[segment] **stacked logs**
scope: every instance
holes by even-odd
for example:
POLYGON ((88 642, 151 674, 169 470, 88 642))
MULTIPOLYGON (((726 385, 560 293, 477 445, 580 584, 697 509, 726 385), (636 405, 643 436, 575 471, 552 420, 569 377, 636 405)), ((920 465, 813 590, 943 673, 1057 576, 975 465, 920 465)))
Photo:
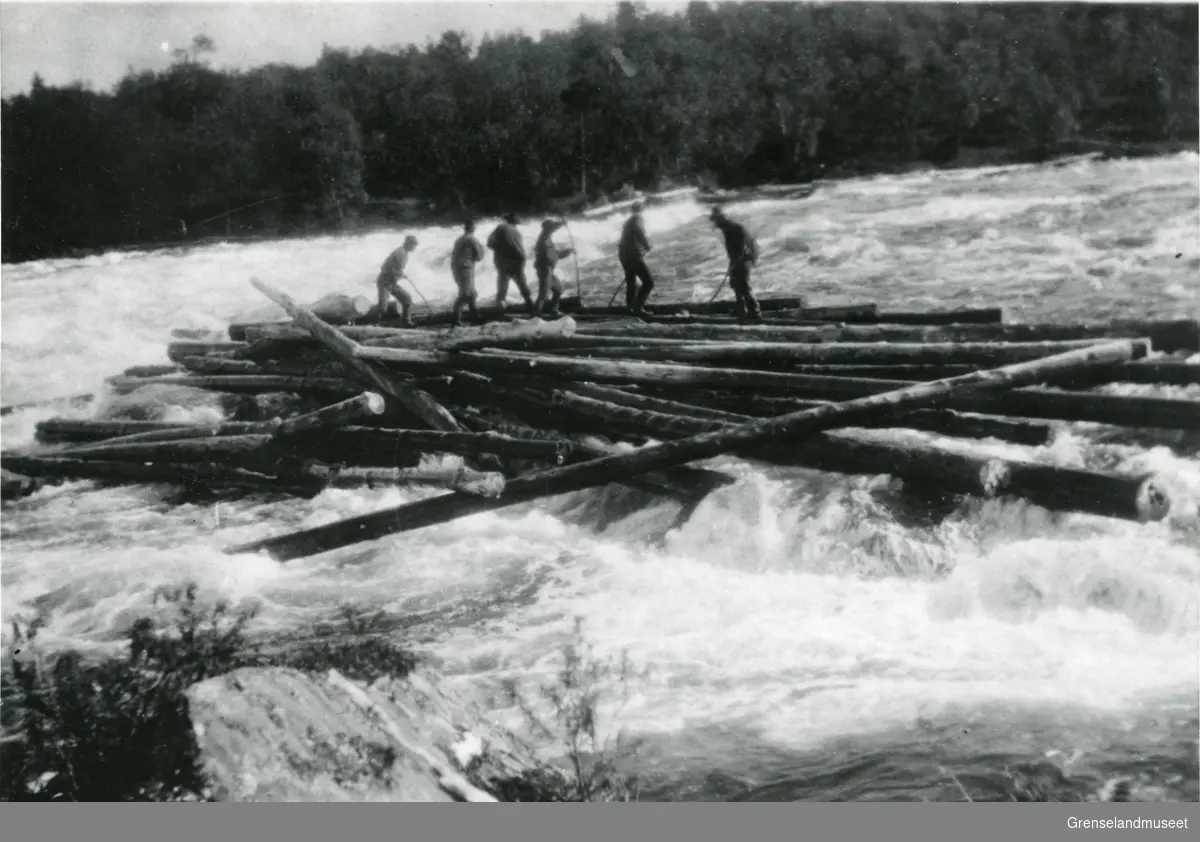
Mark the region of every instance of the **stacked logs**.
POLYGON ((232 324, 225 336, 178 330, 166 352, 172 366, 143 366, 109 379, 112 393, 135 395, 150 386, 220 391, 236 403, 289 392, 306 410, 280 417, 246 416, 204 426, 145 420, 47 420, 38 425, 38 451, 4 456, 5 471, 34 479, 173 484, 312 496, 327 487, 425 483, 450 492, 395 509, 236 548, 230 552, 267 550, 278 559, 294 558, 484 510, 614 482, 693 505, 734 478, 697 462, 721 455, 829 472, 893 476, 925 494, 1022 497, 1048 509, 1146 521, 1166 517, 1170 501, 1153 479, 978 456, 933 443, 919 445, 882 439, 874 430, 891 427, 1037 447, 1052 440, 1052 422, 1082 422, 1200 432, 1200 400, 1082 391, 1110 382, 1200 384, 1200 366, 1176 354, 1200 352, 1200 325, 1194 322, 1128 322, 1103 325, 1010 325, 993 308, 944 314, 882 313, 873 305, 808 309, 800 298, 763 302, 768 319, 758 325, 739 325, 718 306, 667 305, 647 319, 627 320, 570 301, 564 318, 499 321, 477 327, 439 329, 447 314, 434 314, 412 330, 364 324, 356 317, 324 318, 259 282, 254 283, 291 321, 232 324), (425 454, 458 454, 465 467, 419 468, 425 454))

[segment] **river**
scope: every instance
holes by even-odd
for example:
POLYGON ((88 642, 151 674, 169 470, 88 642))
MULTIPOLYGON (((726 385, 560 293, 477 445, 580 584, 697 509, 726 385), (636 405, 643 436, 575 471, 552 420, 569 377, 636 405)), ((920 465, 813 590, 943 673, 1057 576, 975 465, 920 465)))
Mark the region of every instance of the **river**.
MULTIPOLYGON (((311 501, 168 506, 155 489, 96 490, 85 482, 48 489, 4 508, 2 589, 5 635, 11 618, 47 611, 45 638, 56 645, 107 646, 150 606, 155 588, 197 581, 204 597, 256 604, 258 633, 300 631, 336 618, 343 605, 392 617, 399 636, 511 723, 519 720, 497 690, 506 679, 528 689, 552 678, 577 618, 597 659, 626 654, 637 672, 619 709, 616 690, 605 697, 606 723, 644 740, 637 762, 647 799, 945 799, 1010 797, 1014 781, 1037 777, 1061 797, 1086 797, 1123 778, 1138 799, 1196 800, 1200 675, 1200 454, 1094 426, 1062 423, 1052 444, 1037 449, 983 440, 959 446, 1073 466, 1156 472, 1175 500, 1168 519, 1152 525, 1048 512, 1017 500, 970 502, 939 523, 922 522, 896 510, 885 478, 847 477, 718 459, 739 481, 711 496, 681 525, 671 502, 629 507, 620 489, 594 490, 491 513, 288 564, 221 553, 221 547, 414 499, 415 492, 330 490, 311 501)), ((762 248, 759 293, 801 292, 817 304, 868 301, 908 310, 1001 304, 1010 320, 1200 317, 1200 194, 1195 153, 1154 159, 1004 167, 857 179, 825 184, 808 200, 757 200, 727 208, 756 232, 762 248)), ((406 232, 400 231, 3 265, 3 403, 101 390, 103 378, 134 364, 163 363, 172 327, 216 327, 264 302, 247 282, 255 276, 305 301, 331 291, 371 293, 378 265, 406 232)), ((646 211, 661 297, 707 299, 722 278, 721 248, 699 205, 686 201, 646 211)), ((606 302, 618 282, 614 251, 621 218, 573 221, 556 239, 576 244, 585 299, 606 302)), ((421 229, 411 277, 435 306, 453 294, 446 260, 455 229, 421 229)), ((3 418, 4 448, 30 442, 34 423, 56 413, 30 409, 3 418)), ((1143 393, 1200 397, 1200 388, 1123 386, 1143 393)), ((568 259, 561 272, 574 289, 576 265, 568 259)), ((491 288, 491 267, 481 273, 481 291, 491 288)), ((536 219, 521 226, 532 243, 536 219)))

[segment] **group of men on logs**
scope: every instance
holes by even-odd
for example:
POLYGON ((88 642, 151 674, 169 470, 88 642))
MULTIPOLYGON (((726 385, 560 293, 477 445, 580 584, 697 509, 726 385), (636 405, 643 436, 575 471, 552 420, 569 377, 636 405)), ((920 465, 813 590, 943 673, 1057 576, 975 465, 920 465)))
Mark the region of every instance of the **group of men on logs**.
MULTIPOLYGON (((547 219, 542 222, 540 234, 533 247, 535 271, 538 283, 536 299, 532 294, 525 276, 527 255, 516 215, 509 213, 487 238, 486 245, 492 252, 497 275, 497 311, 503 318, 510 281, 516 285, 531 316, 558 316, 563 287, 555 271, 558 261, 573 254, 573 248, 559 248, 552 240, 553 233, 566 224, 563 220, 547 219)), ((757 241, 744 225, 729 218, 720 207, 713 207, 709 219, 722 234, 729 262, 727 277, 736 297, 738 317, 744 320, 760 320, 760 308, 750 288, 751 270, 758 260, 757 241)), ((618 247, 618 258, 623 270, 627 309, 634 315, 650 315, 646 303, 654 287, 654 277, 645 259, 651 248, 645 229, 642 202, 632 205, 632 214, 624 223, 618 247)), ((464 233, 454 242, 449 263, 458 292, 452 308, 455 325, 461 325, 464 308, 476 324, 483 323, 476 307, 475 266, 485 258, 485 248, 474 235, 475 223, 469 220, 464 225, 464 233)), ((409 254, 418 246, 417 237, 408 234, 403 243, 386 258, 377 277, 378 306, 375 317, 383 321, 390 296, 400 304, 402 324, 411 326, 412 296, 398 284, 405 275, 409 254)))

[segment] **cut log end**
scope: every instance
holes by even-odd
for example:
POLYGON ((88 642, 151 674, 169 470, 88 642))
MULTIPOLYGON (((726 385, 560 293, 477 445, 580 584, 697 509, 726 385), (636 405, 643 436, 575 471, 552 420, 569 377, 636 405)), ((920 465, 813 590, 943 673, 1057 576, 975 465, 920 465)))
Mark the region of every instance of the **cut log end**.
POLYGON ((1135 498, 1135 504, 1138 520, 1143 523, 1160 521, 1166 518, 1171 508, 1171 501, 1166 491, 1154 477, 1146 477, 1139 486, 1135 498))
POLYGON ((359 397, 360 404, 363 410, 368 414, 377 416, 383 414, 386 410, 386 402, 383 396, 374 392, 365 392, 359 397))

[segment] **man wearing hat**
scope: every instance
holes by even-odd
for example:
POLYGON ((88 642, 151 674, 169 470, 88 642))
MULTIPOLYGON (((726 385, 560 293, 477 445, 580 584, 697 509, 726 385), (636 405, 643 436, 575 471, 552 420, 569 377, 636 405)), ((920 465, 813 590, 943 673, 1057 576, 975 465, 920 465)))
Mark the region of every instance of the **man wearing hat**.
POLYGON ((632 214, 623 227, 618 248, 618 257, 625 274, 627 308, 636 314, 646 312, 645 303, 654 287, 653 277, 645 261, 645 255, 651 248, 645 232, 642 214, 643 204, 639 201, 632 206, 632 214), (640 278, 642 284, 639 291, 637 282, 640 278))
POLYGON ((714 226, 722 232, 729 261, 728 273, 731 287, 735 293, 739 318, 755 320, 760 319, 760 308, 750 288, 751 267, 756 263, 758 256, 757 244, 752 234, 741 224, 729 219, 718 205, 713 209, 709 217, 714 226))
POLYGON ((503 222, 494 229, 487 241, 487 247, 493 251, 495 265, 497 272, 497 307, 501 316, 505 310, 509 281, 514 281, 531 314, 534 309, 534 303, 525 276, 526 253, 521 235, 517 227, 517 217, 513 214, 509 214, 504 217, 503 222))
POLYGON ((464 225, 464 233, 454 243, 451 255, 451 270, 458 292, 453 308, 453 317, 456 325, 460 325, 463 306, 468 309, 473 320, 477 325, 482 322, 476 307, 475 264, 481 262, 484 256, 484 248, 474 236, 475 224, 469 220, 464 225))
POLYGON ((382 322, 386 312, 389 294, 397 300, 401 308, 403 325, 407 327, 412 325, 410 314, 413 298, 399 286, 399 280, 404 277, 409 254, 418 246, 416 236, 407 235, 401 248, 395 249, 385 260, 376 281, 378 297, 377 319, 382 322))
POLYGON ((535 270, 537 274, 539 289, 538 296, 533 308, 533 315, 540 316, 547 298, 552 295, 550 307, 547 313, 554 316, 559 315, 559 304, 562 294, 562 286, 555 272, 555 267, 560 258, 569 256, 572 252, 570 247, 559 250, 552 238, 554 232, 565 224, 560 220, 543 220, 541 233, 535 245, 535 270))

